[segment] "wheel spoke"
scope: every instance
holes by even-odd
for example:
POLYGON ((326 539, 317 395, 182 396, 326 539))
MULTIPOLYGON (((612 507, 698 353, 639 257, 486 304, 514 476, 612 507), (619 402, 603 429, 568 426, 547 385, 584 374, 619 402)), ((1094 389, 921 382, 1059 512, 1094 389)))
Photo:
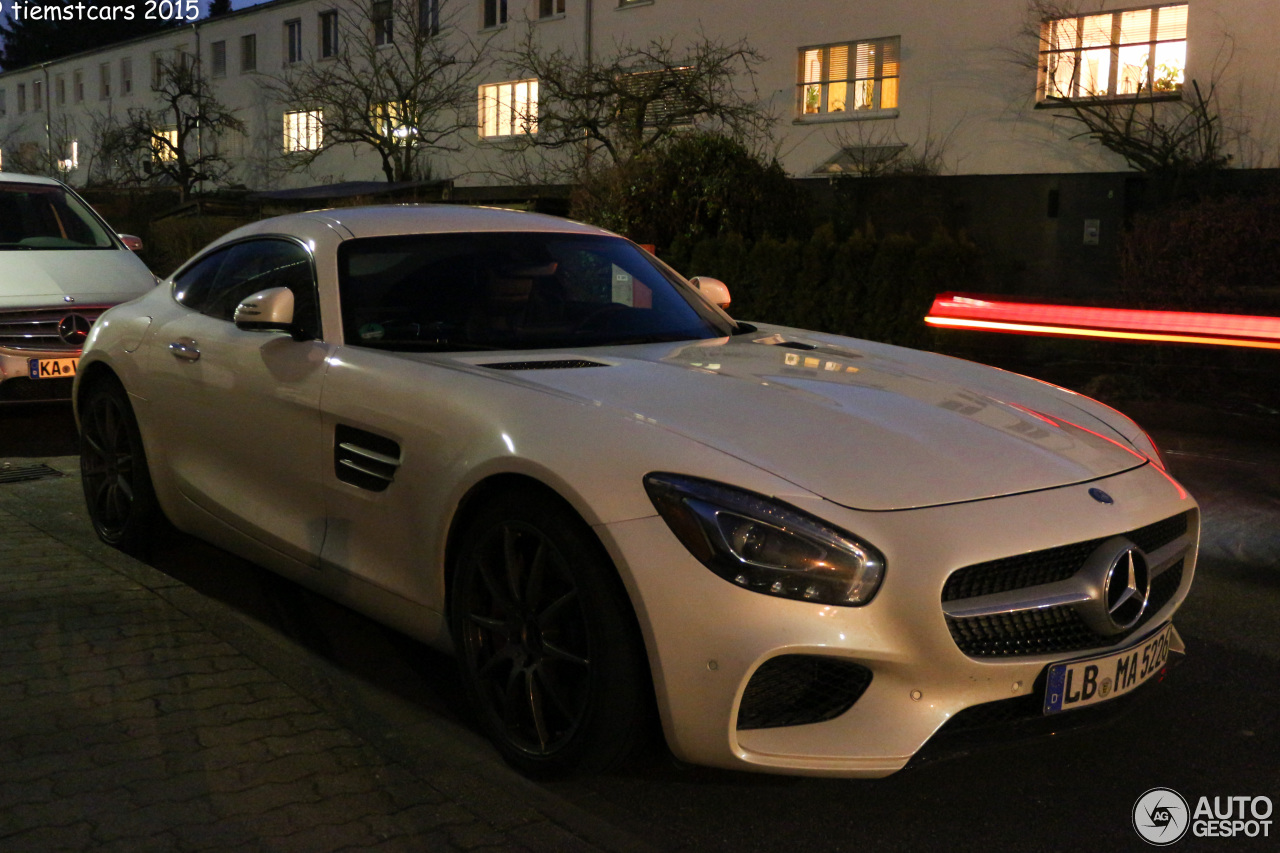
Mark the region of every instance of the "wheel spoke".
POLYGON ((548 549, 546 539, 539 537, 536 544, 536 549, 528 568, 528 573, 525 584, 523 603, 532 610, 536 607, 541 595, 548 549))
POLYGON ((530 714, 539 743, 543 751, 547 749, 550 739, 547 728, 544 705, 541 696, 541 691, 532 671, 524 670, 525 691, 530 714))
POLYGON ((537 621, 540 627, 545 630, 565 615, 563 610, 577 599, 577 589, 571 589, 546 607, 538 614, 537 621))
POLYGON ((499 610, 515 616, 517 608, 515 603, 508 593, 507 584, 494 575, 493 569, 488 560, 482 557, 479 561, 479 571, 481 578, 493 601, 494 606, 499 610))
POLYGON ((590 662, 589 658, 582 657, 572 653, 560 647, 549 641, 544 640, 543 649, 549 656, 559 660, 575 664, 582 667, 590 667, 590 662))
POLYGON ((517 540, 518 532, 512 525, 508 524, 502 527, 503 543, 503 558, 507 584, 511 601, 518 605, 522 602, 520 578, 523 561, 519 552, 517 540))

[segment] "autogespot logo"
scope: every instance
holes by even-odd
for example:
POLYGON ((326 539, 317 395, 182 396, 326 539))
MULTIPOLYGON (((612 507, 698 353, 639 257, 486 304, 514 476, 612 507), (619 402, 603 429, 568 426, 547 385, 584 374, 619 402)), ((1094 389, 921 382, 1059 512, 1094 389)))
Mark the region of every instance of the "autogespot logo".
POLYGON ((1167 788, 1153 788, 1144 793, 1135 803, 1132 814, 1133 826, 1142 839, 1156 846, 1166 846, 1177 842, 1186 834, 1189 824, 1188 804, 1179 793, 1167 788))

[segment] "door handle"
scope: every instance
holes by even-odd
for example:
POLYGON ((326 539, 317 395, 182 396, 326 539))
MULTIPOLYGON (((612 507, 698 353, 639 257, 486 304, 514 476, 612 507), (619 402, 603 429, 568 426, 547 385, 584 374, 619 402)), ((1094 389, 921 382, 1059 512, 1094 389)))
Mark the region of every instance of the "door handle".
POLYGON ((201 354, 197 347, 197 342, 189 338, 183 338, 169 344, 169 350, 174 357, 189 361, 195 361, 199 359, 201 354))

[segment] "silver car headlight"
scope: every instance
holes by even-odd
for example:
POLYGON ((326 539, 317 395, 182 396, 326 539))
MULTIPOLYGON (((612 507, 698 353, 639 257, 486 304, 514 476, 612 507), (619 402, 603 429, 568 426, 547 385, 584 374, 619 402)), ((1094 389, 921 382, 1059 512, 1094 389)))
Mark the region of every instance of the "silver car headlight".
POLYGON ((654 473, 645 477, 645 488, 662 518, 692 555, 720 577, 757 593, 842 607, 864 605, 873 598, 883 579, 885 564, 882 554, 869 544, 797 508, 771 498, 704 479, 667 473, 654 473))

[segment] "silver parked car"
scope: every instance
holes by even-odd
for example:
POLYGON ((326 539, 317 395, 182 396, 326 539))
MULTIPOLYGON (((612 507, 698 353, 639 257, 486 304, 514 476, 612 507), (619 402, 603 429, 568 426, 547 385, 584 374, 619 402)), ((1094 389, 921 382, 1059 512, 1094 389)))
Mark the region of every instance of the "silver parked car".
POLYGON ((68 397, 81 349, 91 326, 106 308, 134 298, 153 288, 157 279, 131 249, 142 245, 136 238, 118 236, 90 206, 62 182, 44 177, 0 173, 0 403, 68 397))

